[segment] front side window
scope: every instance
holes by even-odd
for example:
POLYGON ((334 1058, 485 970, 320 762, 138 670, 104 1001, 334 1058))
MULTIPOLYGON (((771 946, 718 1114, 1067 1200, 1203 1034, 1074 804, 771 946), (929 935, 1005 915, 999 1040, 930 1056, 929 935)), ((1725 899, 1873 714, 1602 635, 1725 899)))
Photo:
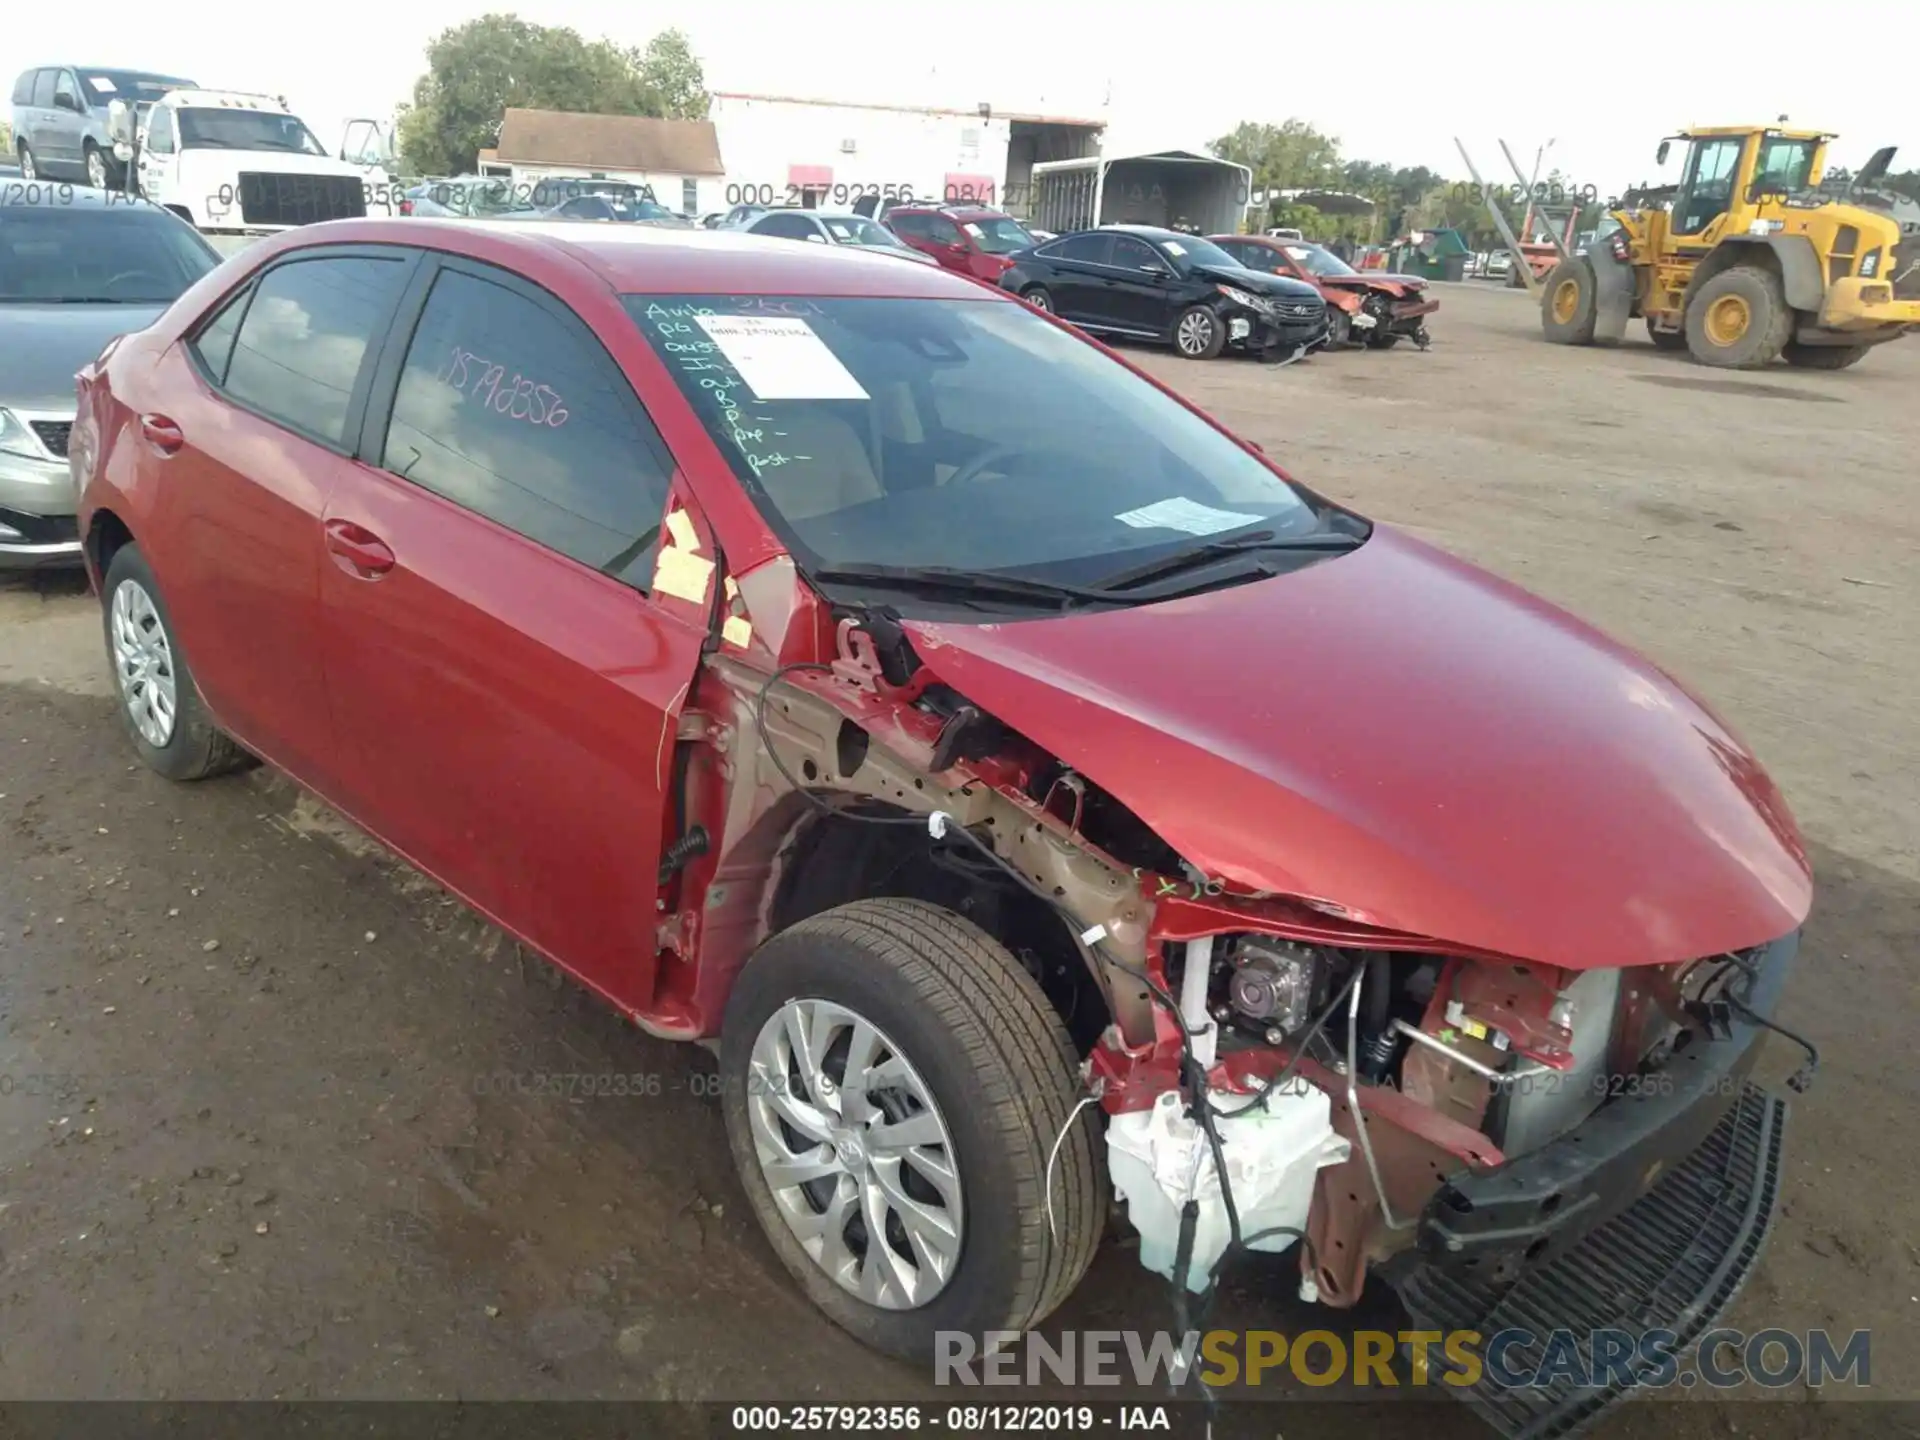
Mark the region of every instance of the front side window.
POLYGON ((1142 241, 1128 237, 1114 236, 1111 264, 1117 268, 1135 271, 1165 270, 1165 263, 1151 246, 1142 241))
POLYGON ((372 339, 385 332, 409 268, 402 259, 343 255, 291 261, 272 268, 259 280, 236 339, 226 374, 225 389, 232 398, 327 443, 344 448, 351 398, 372 339))
POLYGON ((751 227, 752 233, 780 238, 804 240, 814 240, 820 238, 812 219, 795 215, 777 214, 762 218, 751 227))
POLYGON ((254 151, 275 151, 324 157, 330 154, 299 118, 280 112, 208 107, 191 107, 178 110, 179 139, 182 150, 207 149, 254 151))
POLYGON ((68 206, 15 205, 0 207, 0 302, 13 301, 108 304, 169 304, 218 265, 220 257, 192 228, 166 212, 143 205, 76 205, 68 206))
POLYGON ((71 72, 61 71, 56 73, 54 104, 58 107, 78 110, 82 108, 75 79, 71 72))
POLYGON ((163 106, 152 110, 147 139, 147 148, 155 153, 170 154, 175 152, 175 128, 171 111, 163 106))
POLYGON ((1231 437, 1090 345, 1009 301, 933 299, 628 296, 627 308, 761 510, 807 569, 884 565, 1008 572, 1064 583, 1086 583, 1209 537, 1255 527, 1284 536, 1315 531, 1323 521, 1310 501, 1231 437))
POLYGON ((380 463, 386 469, 541 545, 644 590, 649 585, 672 464, 656 431, 619 369, 586 328, 509 285, 447 269, 434 282, 404 364, 380 463))
POLYGON ((987 254, 1006 254, 1032 247, 1037 243, 1032 235, 1017 221, 1008 216, 995 216, 969 217, 962 226, 978 248, 987 254))

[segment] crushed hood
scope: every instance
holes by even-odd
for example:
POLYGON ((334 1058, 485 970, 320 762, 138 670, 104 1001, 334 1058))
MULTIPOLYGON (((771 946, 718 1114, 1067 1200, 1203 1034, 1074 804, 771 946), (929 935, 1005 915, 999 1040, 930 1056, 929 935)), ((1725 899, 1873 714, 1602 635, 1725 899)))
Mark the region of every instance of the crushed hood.
POLYGON ((1553 606, 1412 538, 1380 526, 1362 548, 1275 578, 1138 608, 1008 624, 907 623, 918 650, 935 675, 1114 794, 1200 869, 1243 886, 1334 902, 1365 923, 1573 969, 1674 962, 1768 941, 1801 924, 1812 888, 1803 844, 1781 797, 1744 744, 1708 708, 1665 673, 1553 606))

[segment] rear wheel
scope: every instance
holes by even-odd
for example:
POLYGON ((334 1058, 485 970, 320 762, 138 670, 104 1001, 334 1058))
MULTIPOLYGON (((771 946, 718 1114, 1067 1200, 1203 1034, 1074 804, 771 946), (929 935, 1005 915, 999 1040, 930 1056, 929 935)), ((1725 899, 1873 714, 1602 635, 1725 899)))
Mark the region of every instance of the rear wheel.
POLYGON ((1043 285, 1033 285, 1020 292, 1021 297, 1036 308, 1045 311, 1052 312, 1053 308, 1050 295, 1043 285))
POLYGON ((1095 1118, 1074 1114, 1078 1091, 1075 1056, 1064 1028, 1034 980, 1003 946, 952 911, 914 900, 873 898, 823 912, 771 937, 740 972, 722 1027, 721 1091, 729 1142, 750 1203, 775 1252, 820 1309, 865 1344, 906 1359, 931 1360, 940 1331, 1023 1330, 1041 1321, 1067 1297, 1087 1269, 1105 1222, 1109 1197, 1095 1118))
POLYGON ((1685 328, 1689 351, 1698 362, 1720 368, 1753 369, 1768 366, 1780 357, 1791 336, 1794 317, 1786 302, 1780 278, 1768 268, 1742 264, 1717 273, 1703 283, 1687 305, 1685 328))
POLYGON ((1195 305, 1182 312, 1174 326, 1174 344, 1180 354, 1190 359, 1204 360, 1216 358, 1224 348, 1226 337, 1225 327, 1211 309, 1201 305, 1195 305))
POLYGON ((1593 343, 1597 314, 1595 277, 1589 262, 1576 257, 1559 262, 1549 274, 1544 285, 1541 303, 1543 334, 1550 343, 1585 345, 1593 343))
POLYGON ((120 717, 143 763, 168 779, 186 781, 207 778, 252 764, 252 757, 213 723, 204 706, 152 574, 137 546, 128 543, 115 552, 102 583, 104 627, 118 695, 120 717))
POLYGON ((1788 342, 1783 348, 1783 357, 1791 366, 1820 370, 1838 370, 1850 367, 1863 358, 1872 346, 1819 346, 1788 342))
POLYGON ((26 142, 21 141, 18 146, 18 162, 23 182, 33 182, 38 178, 37 165, 31 149, 26 142))

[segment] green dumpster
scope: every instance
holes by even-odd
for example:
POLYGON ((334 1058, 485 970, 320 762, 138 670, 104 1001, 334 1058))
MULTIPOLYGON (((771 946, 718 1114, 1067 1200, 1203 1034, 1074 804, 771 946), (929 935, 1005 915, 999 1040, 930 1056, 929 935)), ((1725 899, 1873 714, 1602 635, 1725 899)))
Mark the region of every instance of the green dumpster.
POLYGON ((1409 236, 1396 248, 1395 270, 1430 280, 1457 281, 1465 279, 1465 267, 1470 250, 1458 231, 1448 228, 1418 232, 1409 236))

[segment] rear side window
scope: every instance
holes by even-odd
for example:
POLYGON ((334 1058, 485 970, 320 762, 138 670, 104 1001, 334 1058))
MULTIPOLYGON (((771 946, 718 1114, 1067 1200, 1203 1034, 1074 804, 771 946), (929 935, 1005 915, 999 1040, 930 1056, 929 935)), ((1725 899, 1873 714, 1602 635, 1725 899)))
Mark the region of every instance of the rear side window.
POLYGON ((224 385, 235 341, 252 287, 247 287, 227 302, 214 317, 189 344, 189 348, 207 375, 215 385, 224 385))
POLYGON ((371 342, 384 331, 410 269, 403 259, 344 255, 295 261, 272 267, 256 284, 253 299, 240 326, 226 374, 225 389, 232 398, 327 443, 344 448, 352 393, 371 342))
POLYGON ((642 589, 648 588, 672 467, 663 442, 621 372, 583 324, 512 286, 447 269, 434 282, 402 370, 381 461, 383 467, 562 555, 642 589))
POLYGON ((29 70, 21 74, 17 79, 13 88, 11 99, 13 104, 23 106, 30 105, 36 72, 29 70))
POLYGON ((927 226, 924 233, 931 240, 939 244, 959 245, 964 243, 960 229, 950 220, 939 216, 927 217, 927 226))
POLYGON ((1045 258, 1092 264, 1109 264, 1112 251, 1112 236, 1090 233, 1066 238, 1054 245, 1048 246, 1040 252, 1045 258))

